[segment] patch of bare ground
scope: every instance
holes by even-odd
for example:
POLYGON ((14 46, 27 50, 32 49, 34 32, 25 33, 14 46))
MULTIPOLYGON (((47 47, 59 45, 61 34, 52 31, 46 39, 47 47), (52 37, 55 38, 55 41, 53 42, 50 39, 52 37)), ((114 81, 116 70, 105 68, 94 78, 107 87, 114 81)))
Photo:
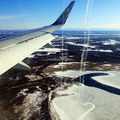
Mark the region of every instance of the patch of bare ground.
POLYGON ((17 71, 10 71, 6 78, 1 78, 0 83, 0 111, 2 111, 0 114, 0 118, 2 118, 2 120, 51 120, 50 113, 49 102, 48 97, 50 92, 58 87, 60 87, 62 82, 67 83, 68 83, 72 80, 69 78, 64 78, 61 82, 61 78, 55 77, 57 76, 50 77, 46 75, 43 71, 44 67, 38 67, 36 65, 36 68, 34 68, 34 71, 27 72, 17 71))
MULTIPOLYGON (((83 64, 85 66, 85 70, 88 71, 119 71, 120 69, 120 65, 117 63, 110 63, 96 62, 98 63, 92 62, 87 62, 83 64)), ((49 66, 44 69, 43 68, 43 72, 47 73, 51 73, 51 74, 55 72, 55 71, 59 71, 64 70, 62 71, 71 70, 80 70, 81 66, 81 63, 74 63, 70 64, 66 64, 59 66, 56 68, 54 68, 54 65, 49 66)))
MULTIPOLYGON (((51 91, 53 91, 61 86, 62 89, 67 89, 70 85, 75 84, 72 80, 72 78, 64 78, 66 77, 61 78, 54 76, 50 76, 56 71, 60 71, 62 68, 60 67, 54 68, 54 64, 55 65, 61 60, 51 61, 45 61, 41 63, 42 62, 38 60, 40 59, 34 61, 34 65, 31 65, 33 69, 32 70, 28 72, 19 70, 11 70, 5 74, 4 73, 5 78, 1 78, 0 83, 0 120, 48 120, 55 119, 53 118, 55 117, 50 115, 50 102, 48 97, 51 91), (32 98, 36 98, 37 99, 32 99, 32 98)), ((120 70, 120 65, 117 63, 103 62, 97 61, 99 62, 88 62, 84 63, 86 70, 97 71, 116 70, 120 70)), ((73 64, 68 64, 64 65, 62 70, 80 70, 81 64, 79 63, 71 63, 73 64)), ((54 91, 51 96, 51 100, 58 96, 54 91)), ((71 56, 70 60, 75 62, 75 58, 71 56)))
MULTIPOLYGON (((3 120, 17 120, 17 118, 19 115, 20 114, 15 114, 14 112, 12 100, 16 97, 16 94, 21 90, 19 89, 12 89, 13 86, 15 86, 15 83, 18 84, 20 83, 13 80, 9 80, 5 79, 7 80, 2 79, 1 82, 3 84, 1 85, 0 86, 0 112, 1 110, 0 115, 0 119, 3 120), (4 80, 4 82, 2 82, 2 80, 4 80), (3 118, 5 119, 2 119, 3 118)), ((22 99, 21 97, 18 102, 21 102, 21 98, 22 99)))

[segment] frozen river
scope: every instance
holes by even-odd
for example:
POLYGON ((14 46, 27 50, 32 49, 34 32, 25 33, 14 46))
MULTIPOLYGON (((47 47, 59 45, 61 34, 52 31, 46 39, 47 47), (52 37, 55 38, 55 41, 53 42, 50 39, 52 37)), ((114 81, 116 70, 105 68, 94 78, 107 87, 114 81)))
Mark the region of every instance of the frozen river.
POLYGON ((59 97, 56 97, 52 102, 52 107, 53 107, 60 118, 62 120, 119 120, 120 116, 120 97, 119 95, 120 91, 119 87, 120 83, 119 76, 120 72, 116 71, 103 72, 95 71, 79 72, 81 71, 72 71, 68 70, 70 71, 58 72, 54 73, 58 76, 71 77, 79 79, 79 76, 85 75, 87 74, 91 81, 90 83, 86 82, 86 85, 74 85, 70 87, 66 90, 61 91, 59 90, 58 89, 57 94, 59 94, 59 97))

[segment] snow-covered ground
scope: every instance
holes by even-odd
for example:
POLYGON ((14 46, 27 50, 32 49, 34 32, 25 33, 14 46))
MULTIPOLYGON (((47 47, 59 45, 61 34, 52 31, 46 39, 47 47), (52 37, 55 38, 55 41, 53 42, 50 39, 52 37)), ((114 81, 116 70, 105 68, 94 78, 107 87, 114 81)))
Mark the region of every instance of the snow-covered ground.
POLYGON ((43 101, 47 98, 46 94, 45 94, 42 92, 40 87, 38 86, 35 87, 39 90, 37 91, 36 91, 33 93, 27 93, 28 89, 24 89, 18 93, 17 97, 20 97, 21 95, 25 96, 23 100, 22 105, 18 106, 15 105, 14 108, 14 112, 17 113, 21 112, 21 115, 19 119, 21 120, 22 119, 27 120, 33 117, 31 116, 36 113, 40 112, 41 108, 41 105, 43 101))
MULTIPOLYGON (((103 90, 95 87, 88 87, 84 85, 72 85, 74 86, 70 86, 67 90, 60 91, 62 90, 57 89, 57 93, 56 91, 58 97, 55 97, 51 103, 51 107, 52 107, 54 113, 52 114, 56 113, 56 116, 55 116, 58 120, 58 116, 61 120, 119 120, 120 116, 120 103, 120 96, 103 90)), ((120 72, 116 71, 104 72, 105 71, 99 73, 106 73, 110 74, 108 75, 93 77, 93 79, 107 85, 110 85, 119 88, 120 83, 119 76, 120 72)), ((77 77, 84 74, 92 73, 96 73, 96 70, 95 72, 91 71, 83 72, 80 73, 80 71, 72 71, 68 70, 70 71, 58 72, 54 73, 59 76, 73 77, 77 77)))
POLYGON ((120 76, 119 78, 120 72, 118 71, 107 71, 109 72, 105 71, 106 72, 102 71, 84 71, 86 72, 80 71, 69 70, 67 71, 58 71, 54 73, 58 76, 69 77, 75 78, 82 75, 92 73, 106 73, 110 75, 98 76, 92 77, 93 79, 103 84, 114 87, 120 89, 120 78, 119 80, 120 76))
POLYGON ((108 41, 104 41, 103 44, 104 45, 114 45, 118 43, 120 43, 120 42, 119 42, 115 40, 109 39, 108 41))
POLYGON ((65 37, 65 38, 70 40, 71 39, 84 39, 84 37, 78 37, 68 36, 70 37, 65 37))
POLYGON ((69 65, 78 63, 81 64, 78 62, 61 62, 56 65, 54 65, 54 68, 62 67, 66 65, 69 65))
POLYGON ((79 91, 80 93, 79 88, 83 88, 82 87, 75 85, 74 85, 68 89, 64 91, 59 91, 56 93, 60 96, 58 97, 57 97, 53 100, 51 104, 53 108, 54 109, 55 109, 61 120, 83 120, 85 117, 86 116, 93 110, 95 109, 95 105, 89 102, 83 103, 80 101, 79 100, 79 94, 80 96, 79 91))
POLYGON ((106 73, 110 74, 106 76, 100 76, 92 77, 93 79, 103 84, 107 85, 120 89, 120 76, 119 78, 120 72, 118 71, 111 71, 106 73))
POLYGON ((86 44, 77 44, 74 42, 66 42, 71 45, 81 46, 85 47, 96 48, 96 46, 94 46, 86 44))
MULTIPOLYGON (((54 73, 58 76, 67 77, 77 78, 76 77, 86 74, 93 73, 93 71, 84 71, 86 72, 81 71, 69 70, 65 71, 58 71, 54 73)), ((104 73, 102 72, 100 71, 100 73, 104 73)), ((94 70, 95 73, 99 71, 97 71, 95 72, 94 70)))
POLYGON ((45 48, 43 49, 39 49, 38 52, 60 52, 62 50, 58 48, 45 48))

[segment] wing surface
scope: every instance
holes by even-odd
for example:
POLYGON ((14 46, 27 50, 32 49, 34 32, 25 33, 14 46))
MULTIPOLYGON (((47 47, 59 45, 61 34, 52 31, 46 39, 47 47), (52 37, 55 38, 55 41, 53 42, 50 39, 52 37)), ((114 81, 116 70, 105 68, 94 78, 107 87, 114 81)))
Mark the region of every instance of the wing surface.
POLYGON ((51 25, 40 28, 35 29, 31 30, 29 30, 21 34, 14 37, 9 38, 1 40, 0 43, 0 75, 2 74, 17 64, 21 62, 21 61, 32 53, 40 48, 49 42, 54 39, 54 36, 49 33, 51 33, 62 26, 63 25, 64 25, 73 6, 75 2, 76 1, 72 1, 68 6, 63 12, 57 20, 51 25))

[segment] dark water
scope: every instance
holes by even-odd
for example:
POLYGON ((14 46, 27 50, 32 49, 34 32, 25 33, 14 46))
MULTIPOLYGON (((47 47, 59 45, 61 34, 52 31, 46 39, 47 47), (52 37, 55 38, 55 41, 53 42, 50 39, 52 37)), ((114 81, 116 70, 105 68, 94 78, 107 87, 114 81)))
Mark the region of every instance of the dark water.
POLYGON ((104 75, 110 75, 106 73, 90 73, 92 74, 87 74, 82 76, 75 79, 76 82, 84 81, 84 85, 91 87, 95 87, 96 88, 101 89, 110 93, 117 94, 115 95, 120 95, 120 89, 110 86, 104 84, 94 80, 93 78, 92 80, 92 77, 104 75))

